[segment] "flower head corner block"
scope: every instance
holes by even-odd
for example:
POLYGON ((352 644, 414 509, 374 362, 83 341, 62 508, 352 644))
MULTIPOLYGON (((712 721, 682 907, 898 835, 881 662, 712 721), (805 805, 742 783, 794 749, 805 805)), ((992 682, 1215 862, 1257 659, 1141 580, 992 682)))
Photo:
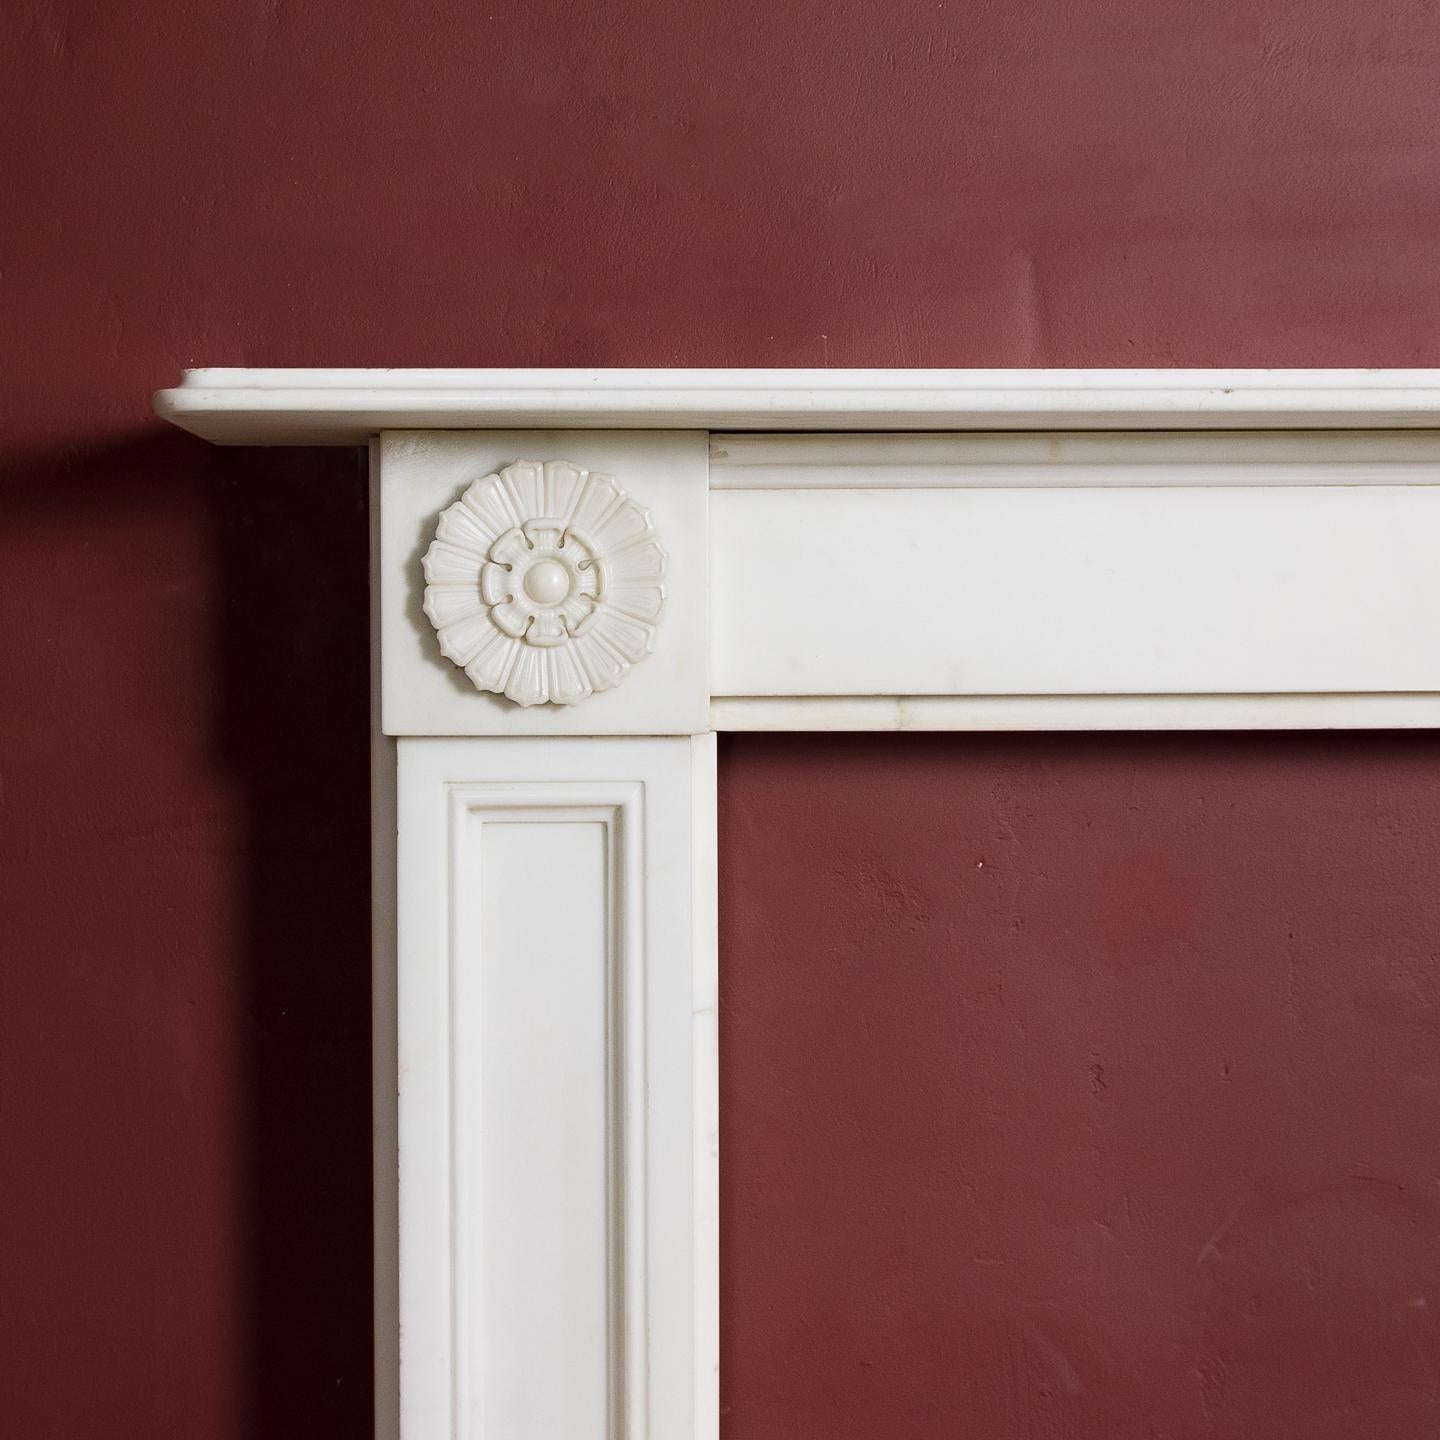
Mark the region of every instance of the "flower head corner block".
POLYGON ((523 707, 542 703, 571 704, 616 685, 651 649, 664 596, 665 553, 657 542, 648 512, 625 494, 612 477, 560 461, 520 461, 474 481, 459 500, 440 513, 435 539, 424 556, 425 611, 437 630, 442 654, 464 670, 478 690, 502 693, 523 707))

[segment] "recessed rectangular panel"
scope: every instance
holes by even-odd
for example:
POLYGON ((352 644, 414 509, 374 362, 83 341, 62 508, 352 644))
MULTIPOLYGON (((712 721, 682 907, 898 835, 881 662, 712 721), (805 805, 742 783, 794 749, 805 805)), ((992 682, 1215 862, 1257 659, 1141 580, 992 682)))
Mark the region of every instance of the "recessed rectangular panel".
POLYGON ((458 1284, 456 1324, 462 1434, 475 1440, 614 1440, 608 1337, 612 1311, 624 1306, 610 1270, 615 1253, 607 1113, 614 1092, 608 826, 596 819, 568 821, 502 820, 469 811, 457 882, 457 941, 454 959, 455 1168, 458 1284))
POLYGON ((718 696, 1231 694, 1440 691, 1440 564, 1440 486, 1328 487, 717 491, 712 497, 714 695, 718 696))

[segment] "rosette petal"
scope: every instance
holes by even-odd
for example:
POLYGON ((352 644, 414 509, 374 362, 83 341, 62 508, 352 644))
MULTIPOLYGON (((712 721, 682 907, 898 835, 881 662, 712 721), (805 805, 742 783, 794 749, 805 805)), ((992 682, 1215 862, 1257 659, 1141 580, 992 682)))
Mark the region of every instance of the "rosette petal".
POLYGON ((551 702, 562 704, 574 704, 592 693, 592 687, 585 675, 573 643, 547 651, 551 702))
POLYGON ((440 627, 436 632, 442 654, 457 665, 463 667, 469 664, 484 644, 498 632, 488 613, 477 607, 477 612, 459 621, 440 627))
POLYGON ((573 648, 587 678, 595 691, 607 690, 618 684, 629 668, 628 663, 594 635, 582 635, 572 642, 573 648))
POLYGON ((588 636, 602 640, 626 660, 633 663, 643 657, 650 649, 654 634, 653 626, 626 617, 609 605, 596 610, 581 632, 588 636))
POLYGON ((497 532, 462 501, 447 508, 441 515, 436 532, 439 539, 461 550, 483 557, 493 541, 497 532))
POLYGON ((472 584, 455 586, 430 586, 426 589, 424 603, 425 613, 437 629, 447 626, 483 611, 480 595, 472 584))
MULTIPOLYGON (((649 533, 651 529, 650 519, 647 511, 627 498, 624 503, 609 510, 598 525, 589 529, 586 533, 593 541, 598 553, 611 554, 649 533)), ((618 493, 624 498, 623 491, 618 493)))
POLYGON ((569 520, 570 527, 588 538, 599 533, 609 515, 627 501, 624 493, 609 475, 591 472, 588 477, 569 520))
POLYGON ((501 470, 498 477, 505 489, 516 517, 531 517, 544 514, 543 466, 536 462, 518 461, 501 470))
POLYGON ((548 651, 520 644, 516 658, 503 692, 519 704, 526 707, 544 702, 551 697, 548 679, 548 651))
POLYGON ((432 585, 453 585, 476 582, 484 557, 437 540, 431 544, 423 560, 423 568, 427 582, 432 585))
POLYGON ((485 691, 504 692, 515 658, 523 648, 519 641, 503 634, 492 627, 492 635, 465 666, 465 672, 478 689, 485 691))
POLYGON ((497 475, 491 475, 475 481, 465 493, 460 503, 476 517, 477 524, 487 531, 490 538, 487 545, 497 536, 518 525, 523 517, 515 513, 508 493, 497 475))
POLYGON ((611 583, 618 584, 636 580, 657 580, 664 574, 666 557, 659 545, 647 533, 647 536, 605 556, 605 563, 611 583))
POLYGON ((657 620, 663 603, 664 591, 660 585, 616 585, 608 592, 607 601, 619 611, 636 619, 652 623, 657 620))
POLYGON ((550 461, 544 465, 544 514, 563 519, 568 516, 575 502, 585 474, 579 467, 564 461, 550 461))

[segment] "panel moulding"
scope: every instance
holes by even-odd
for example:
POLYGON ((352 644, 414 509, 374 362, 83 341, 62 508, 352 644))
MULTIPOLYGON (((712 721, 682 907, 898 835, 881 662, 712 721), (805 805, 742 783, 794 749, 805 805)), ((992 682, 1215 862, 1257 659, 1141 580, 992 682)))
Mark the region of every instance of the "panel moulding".
POLYGON ((426 1440, 647 1440, 696 1433, 694 1415, 713 1413, 713 1356, 697 1371, 695 1297, 713 1267, 713 1157, 694 1130, 713 1066, 714 947, 708 891, 713 854, 713 744, 710 740, 400 740, 399 751, 400 1358, 402 1435, 426 1440))
MULTIPOLYGON (((646 1166, 643 875, 644 783, 624 784, 448 785, 450 849, 449 904, 453 920, 448 969, 451 1022, 450 1106, 452 1118, 452 1276, 473 1291, 483 1289, 487 1258, 473 1218, 483 1214, 485 1125, 463 1113, 467 1099, 484 1111, 484 1025, 475 1023, 487 960, 482 935, 508 928, 505 913, 517 897, 498 897, 485 881, 487 843, 502 846, 510 827, 593 827, 604 837, 596 897, 603 916, 603 1001, 596 1009, 604 1028, 605 1274, 604 1363, 609 1440, 647 1440, 646 1166)), ((454 1382, 459 1436, 484 1436, 485 1392, 493 1388, 482 1363, 465 1363, 482 1348, 478 1336, 461 1333, 464 1323, 482 1330, 498 1321, 484 1318, 483 1298, 471 1307, 457 1296, 452 1307, 454 1382)), ((551 907, 529 912, 505 939, 525 949, 499 957, 505 965, 533 964, 536 941, 560 908, 583 903, 558 875, 534 886, 551 907)), ((535 1060, 560 1070, 564 1058, 540 1049, 535 1060)), ((555 1297, 562 1315, 571 1308, 571 1297, 563 1293, 555 1297)), ((556 1237, 541 1236, 540 1250, 556 1250, 556 1237)), ((563 991, 552 1002, 557 1009, 569 998, 563 991)), ((564 1117, 551 1114, 541 1123, 560 1123, 564 1117)), ((549 1315, 546 1328, 564 1333, 549 1315)), ((497 1322, 512 1328, 513 1315, 497 1322)), ((582 1435, 572 1420, 568 1433, 582 1435)))

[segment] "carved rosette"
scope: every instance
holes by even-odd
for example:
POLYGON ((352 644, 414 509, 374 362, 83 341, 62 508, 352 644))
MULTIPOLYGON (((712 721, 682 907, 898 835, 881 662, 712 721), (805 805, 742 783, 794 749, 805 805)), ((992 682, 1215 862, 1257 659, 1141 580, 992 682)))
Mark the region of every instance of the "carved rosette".
POLYGON ((542 703, 571 704, 616 685, 651 649, 664 596, 663 577, 666 560, 646 510, 628 497, 612 477, 560 461, 521 461, 473 482, 461 498, 440 514, 435 539, 424 556, 425 611, 436 628, 442 653, 463 670, 479 690, 502 693, 523 707, 542 703))

